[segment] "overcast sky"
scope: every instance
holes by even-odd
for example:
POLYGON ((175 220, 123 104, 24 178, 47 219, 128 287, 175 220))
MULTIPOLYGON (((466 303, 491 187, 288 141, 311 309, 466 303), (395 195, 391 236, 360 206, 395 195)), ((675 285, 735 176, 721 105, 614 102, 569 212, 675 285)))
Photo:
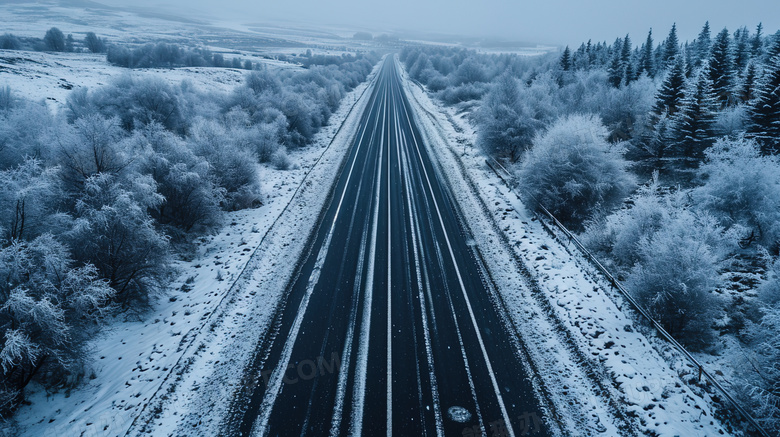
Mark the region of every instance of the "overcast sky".
POLYGON ((317 22, 328 25, 359 26, 380 31, 397 30, 427 31, 486 37, 497 37, 545 44, 576 45, 589 39, 612 42, 616 37, 629 33, 635 43, 640 43, 645 39, 648 29, 652 27, 656 42, 665 38, 673 22, 677 23, 681 40, 695 38, 705 21, 709 20, 714 34, 725 26, 732 31, 745 24, 752 32, 758 22, 763 22, 765 33, 773 33, 780 28, 780 0, 513 0, 390 0, 380 1, 358 0, 186 0, 103 0, 104 3, 184 8, 214 17, 260 22, 282 19, 293 21, 317 22))

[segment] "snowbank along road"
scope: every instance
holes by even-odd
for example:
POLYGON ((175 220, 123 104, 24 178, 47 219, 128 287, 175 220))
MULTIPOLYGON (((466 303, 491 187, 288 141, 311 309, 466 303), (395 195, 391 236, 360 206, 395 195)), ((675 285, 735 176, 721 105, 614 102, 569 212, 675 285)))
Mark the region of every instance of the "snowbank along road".
POLYGON ((493 298, 495 291, 490 288, 473 245, 465 233, 448 187, 438 177, 413 118, 394 58, 385 59, 349 155, 318 230, 288 290, 272 332, 257 351, 256 386, 232 432, 244 435, 509 435, 546 435, 544 409, 527 377, 523 361, 493 298))

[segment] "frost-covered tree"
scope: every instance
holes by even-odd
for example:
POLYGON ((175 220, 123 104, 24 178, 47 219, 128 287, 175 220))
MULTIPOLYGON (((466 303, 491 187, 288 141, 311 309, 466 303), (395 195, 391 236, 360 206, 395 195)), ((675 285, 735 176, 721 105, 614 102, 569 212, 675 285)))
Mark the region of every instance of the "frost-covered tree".
POLYGON ((512 162, 516 162, 530 145, 533 135, 541 125, 524 111, 525 105, 520 98, 519 84, 516 79, 508 75, 503 75, 496 82, 489 93, 484 97, 479 114, 480 122, 478 132, 478 143, 482 149, 490 155, 497 158, 505 158, 512 162))
POLYGON ((758 58, 762 56, 763 48, 763 37, 764 39, 763 31, 763 27, 762 23, 759 23, 756 28, 756 32, 750 42, 751 48, 751 54, 753 58, 758 58))
POLYGON ((645 74, 652 78, 655 76, 655 69, 653 53, 654 42, 652 36, 652 28, 648 33, 647 39, 641 48, 641 52, 637 72, 638 75, 645 74))
POLYGON ((533 146, 516 170, 523 189, 564 222, 579 228, 584 220, 588 219, 597 208, 610 209, 621 202, 633 187, 634 181, 628 171, 622 148, 607 142, 608 131, 596 115, 570 115, 562 118, 551 125, 546 132, 537 135, 533 142, 533 146))
POLYGON ((559 63, 560 61, 560 66, 563 71, 569 71, 572 67, 572 63, 571 52, 569 48, 569 46, 566 46, 562 54, 559 63))
POLYGON ((118 118, 122 128, 129 132, 136 127, 140 127, 150 123, 158 123, 170 130, 180 132, 186 127, 186 123, 182 116, 180 97, 178 92, 166 82, 158 78, 137 79, 131 76, 124 76, 117 79, 110 85, 93 90, 87 96, 84 91, 68 99, 69 119, 73 120, 79 117, 99 112, 104 118, 118 118))
POLYGON ((44 168, 39 161, 30 159, 15 168, 0 171, 0 231, 0 241, 30 240, 44 233, 49 232, 61 227, 65 217, 57 212, 58 206, 62 196, 57 168, 44 168))
POLYGON ((124 134, 116 118, 106 119, 96 113, 77 120, 60 140, 58 150, 58 161, 62 167, 61 176, 65 184, 65 189, 72 193, 80 193, 87 179, 97 174, 112 175, 118 175, 126 169, 130 162, 130 158, 120 146, 120 140, 124 134))
POLYGON ((589 249, 604 256, 604 260, 609 260, 621 273, 625 273, 640 260, 639 243, 650 238, 669 221, 675 212, 670 199, 666 199, 659 193, 660 189, 657 179, 659 173, 655 172, 653 181, 649 185, 641 186, 636 194, 630 198, 632 204, 630 208, 622 208, 605 217, 598 217, 593 221, 588 222, 581 239, 589 249))
POLYGON ((685 95, 685 68, 682 58, 678 58, 673 64, 671 68, 665 77, 658 91, 656 98, 656 103, 653 109, 654 113, 659 116, 664 113, 670 116, 675 115, 678 110, 685 95))
POLYGON ((62 124, 54 117, 44 105, 20 101, 6 111, 0 112, 0 169, 13 168, 23 163, 27 158, 31 158, 46 161, 52 160, 53 150, 52 143, 56 141, 56 137, 62 124))
POLYGON ((756 96, 758 77, 758 69, 754 61, 749 61, 741 78, 736 95, 738 101, 742 103, 750 103, 756 96))
POLYGON ((464 84, 468 84, 478 82, 485 82, 488 78, 484 67, 473 57, 469 57, 460 65, 455 73, 455 85, 464 84))
POLYGON ((694 67, 697 68, 701 65, 701 63, 709 58, 712 41, 711 40, 711 32, 709 22, 707 21, 698 35, 695 41, 694 49, 695 53, 694 62, 694 67))
POLYGON ((712 45, 709 61, 709 77, 712 83, 712 88, 715 96, 721 108, 729 104, 732 99, 732 88, 734 84, 734 59, 731 50, 731 39, 728 31, 725 27, 715 38, 712 45))
POLYGON ((703 348, 709 345, 713 336, 711 324, 721 304, 713 292, 718 280, 718 266, 723 257, 716 246, 709 245, 705 234, 720 234, 715 220, 703 213, 695 214, 684 210, 648 238, 638 241, 638 261, 628 276, 626 284, 646 309, 676 338, 690 347, 703 348))
POLYGON ((164 198, 161 202, 152 204, 149 210, 153 218, 159 223, 169 229, 169 233, 183 240, 186 233, 202 233, 216 228, 221 222, 223 214, 219 206, 223 202, 225 190, 217 185, 217 179, 213 172, 213 167, 204 159, 195 155, 184 141, 157 125, 149 125, 129 139, 133 149, 144 150, 143 158, 137 164, 141 173, 151 175, 156 183, 157 191, 164 198))
POLYGON ((763 151, 767 153, 776 154, 780 149, 780 56, 771 59, 756 91, 756 100, 751 104, 750 119, 750 132, 761 142, 763 151))
POLYGON ((735 31, 733 38, 733 50, 734 69, 738 72, 742 72, 746 67, 750 57, 750 41, 749 39, 750 35, 748 30, 745 26, 735 31))
POLYGON ((699 72, 698 77, 691 81, 686 91, 678 114, 676 114, 674 127, 675 147, 679 156, 698 159, 703 157, 704 150, 712 144, 715 136, 714 127, 717 105, 716 98, 713 91, 706 63, 699 72))
POLYGON ((93 265, 76 266, 66 247, 49 234, 44 234, 29 242, 16 240, 0 249, 0 336, 0 416, 4 416, 22 397, 22 390, 38 375, 46 375, 45 384, 63 384, 78 368, 86 338, 93 332, 96 324, 109 308, 114 291, 101 279, 93 265))
POLYGON ((105 53, 107 46, 104 40, 100 38, 93 32, 87 32, 84 39, 84 45, 90 52, 95 53, 105 53))
POLYGON ((220 188, 224 190, 225 200, 224 206, 228 209, 240 209, 260 204, 260 196, 259 179, 256 165, 257 159, 247 150, 241 148, 233 141, 232 134, 225 129, 225 127, 213 121, 200 119, 195 122, 189 139, 195 154, 205 159, 213 170, 215 181, 220 188))
POLYGON ((620 86, 623 80, 625 73, 625 69, 620 57, 619 53, 615 53, 611 61, 607 70, 608 72, 609 83, 616 88, 620 86))
POLYGON ((767 248, 774 248, 780 238, 780 163, 775 156, 762 156, 758 145, 755 141, 743 138, 736 139, 720 139, 712 148, 705 152, 707 160, 699 167, 699 175, 705 183, 693 191, 694 198, 701 208, 712 212, 724 227, 729 228, 745 229, 743 237, 751 236, 767 248))
POLYGON ((673 149, 675 129, 674 118, 670 116, 665 112, 655 118, 657 119, 650 133, 649 138, 644 145, 644 149, 651 158, 660 159, 666 158, 673 154, 673 149))
POLYGON ((46 49, 50 51, 61 52, 66 51, 66 41, 65 36, 57 27, 51 27, 45 34, 43 39, 46 49))
POLYGON ((138 175, 131 178, 131 185, 123 186, 112 175, 101 173, 86 179, 84 190, 76 205, 74 226, 66 235, 76 260, 94 264, 102 278, 107 279, 116 293, 116 300, 126 305, 139 302, 146 303, 150 295, 159 290, 168 272, 169 256, 168 238, 159 232, 147 211, 160 205, 163 199, 156 191, 156 185, 151 177, 138 175))
POLYGON ((677 34, 676 23, 674 23, 663 45, 663 65, 667 67, 671 65, 680 54, 680 45, 679 40, 677 34))

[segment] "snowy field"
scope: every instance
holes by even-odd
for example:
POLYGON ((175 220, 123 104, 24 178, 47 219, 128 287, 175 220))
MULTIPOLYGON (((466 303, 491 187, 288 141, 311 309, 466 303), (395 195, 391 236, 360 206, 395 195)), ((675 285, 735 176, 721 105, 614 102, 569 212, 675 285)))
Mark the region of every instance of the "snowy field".
POLYGON ((553 237, 486 164, 484 154, 473 146, 476 136, 468 121, 452 109, 435 104, 421 87, 408 80, 407 91, 418 109, 417 118, 427 142, 439 159, 440 173, 451 185, 508 313, 535 367, 536 373, 553 405, 553 417, 558 417, 566 434, 711 436, 726 434, 713 415, 711 405, 683 382, 680 376, 687 373, 691 379, 692 368, 671 368, 654 346, 667 355, 672 352, 651 333, 646 334, 635 327, 625 303, 575 250, 553 237))
MULTIPOLYGON (((174 87, 180 86, 184 80, 200 90, 227 92, 243 82, 246 71, 228 68, 196 67, 169 69, 144 69, 131 71, 125 68, 111 65, 106 62, 105 55, 81 53, 58 53, 0 50, 0 86, 10 86, 13 92, 30 100, 38 102, 45 101, 50 109, 56 112, 63 107, 70 92, 83 87, 94 88, 109 84, 124 75, 131 75, 140 79, 152 77, 161 78, 174 87)), ((269 68, 283 68, 271 63, 269 68)), ((288 68, 298 68, 287 63, 288 68)))

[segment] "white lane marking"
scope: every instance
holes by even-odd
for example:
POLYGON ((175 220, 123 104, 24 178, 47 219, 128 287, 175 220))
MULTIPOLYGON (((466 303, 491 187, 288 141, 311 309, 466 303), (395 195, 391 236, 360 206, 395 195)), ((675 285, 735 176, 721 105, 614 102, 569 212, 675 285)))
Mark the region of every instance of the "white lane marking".
MULTIPOLYGON (((388 155, 387 153, 387 227, 388 225, 387 237, 387 328, 386 338, 387 344, 386 367, 386 382, 387 392, 386 405, 387 409, 386 422, 386 436, 392 437, 392 280, 391 275, 392 271, 391 242, 392 225, 391 212, 391 174, 390 170, 391 154, 390 129, 388 127, 387 132, 388 155)), ((391 95, 390 100, 393 104, 389 107, 396 110, 392 86, 389 91, 391 95)), ((395 126, 397 135, 397 116, 395 126)), ((390 117, 389 112, 386 116, 390 117)))
POLYGON ((311 275, 307 284, 307 288, 299 306, 293 325, 282 350, 279 363, 270 376, 266 391, 260 407, 260 417, 254 422, 252 435, 265 435, 269 419, 284 378, 284 374, 289 364, 293 347, 296 341, 312 292, 318 281, 325 258, 329 249, 337 220, 355 167, 355 163, 362 147, 362 138, 368 128, 364 127, 360 142, 351 163, 346 182, 342 190, 338 205, 326 238, 320 249, 311 275))
POLYGON ((477 324, 475 315, 463 281, 445 225, 444 226, 442 215, 433 191, 430 181, 419 147, 411 122, 411 120, 406 109, 406 105, 402 105, 407 116, 408 121, 418 158, 423 170, 429 190, 431 194, 440 224, 444 234, 451 260, 455 268, 461 290, 464 297, 471 321, 478 339, 478 341, 493 387, 498 402, 507 428, 508 436, 514 437, 514 433, 505 404, 496 380, 494 372, 483 341, 481 333, 477 324))
MULTIPOLYGON (((362 434, 362 427, 365 398, 365 390, 367 378, 368 353, 370 336, 369 335, 371 320, 373 289, 377 238, 381 185, 378 181, 381 181, 383 167, 381 163, 384 155, 384 136, 381 137, 378 165, 378 175, 376 179, 376 192, 374 201, 373 222, 368 263, 367 281, 365 291, 357 364, 356 370, 351 422, 349 433, 351 435, 358 436, 362 434)), ((384 112, 386 113, 387 101, 385 92, 383 99, 384 112)), ((385 124, 383 117, 381 132, 384 132, 385 124)))

